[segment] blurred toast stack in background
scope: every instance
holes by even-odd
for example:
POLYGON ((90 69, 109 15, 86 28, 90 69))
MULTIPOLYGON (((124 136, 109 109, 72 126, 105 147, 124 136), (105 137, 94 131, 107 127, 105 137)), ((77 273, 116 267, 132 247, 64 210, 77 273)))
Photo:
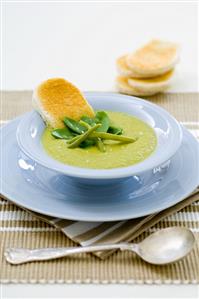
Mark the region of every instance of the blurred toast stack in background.
POLYGON ((118 58, 116 62, 117 68, 119 75, 116 79, 117 87, 120 92, 126 94, 138 96, 148 96, 153 95, 157 93, 162 92, 168 88, 173 77, 174 72, 174 68, 177 63, 179 59, 179 49, 178 45, 170 42, 166 42, 158 40, 152 40, 147 44, 132 53, 124 55, 118 58))

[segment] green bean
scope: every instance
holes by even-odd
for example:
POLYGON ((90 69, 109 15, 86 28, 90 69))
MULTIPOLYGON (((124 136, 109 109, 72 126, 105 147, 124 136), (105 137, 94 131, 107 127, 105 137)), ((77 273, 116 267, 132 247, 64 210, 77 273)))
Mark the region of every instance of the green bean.
POLYGON ((74 134, 67 128, 59 128, 61 129, 56 129, 52 131, 51 132, 52 136, 58 139, 69 139, 74 137, 74 134))
POLYGON ((72 143, 80 137, 82 135, 78 135, 74 137, 73 138, 68 140, 67 143, 67 144, 71 144, 72 143))
POLYGON ((98 149, 102 152, 105 152, 106 150, 105 146, 102 140, 100 139, 102 138, 97 138, 97 143, 96 141, 98 149))
MULTIPOLYGON (((105 152, 106 150, 105 146, 100 138, 94 138, 87 141, 90 141, 86 143, 87 140, 84 141, 83 143, 84 143, 85 141, 85 145, 83 144, 83 148, 84 147, 87 147, 91 145, 95 145, 96 144, 98 148, 101 152, 105 152)), ((84 125, 87 129, 90 129, 91 127, 88 123, 81 119, 80 122, 80 124, 84 125)), ((81 144, 80 147, 82 147, 81 144)))
MULTIPOLYGON (((94 137, 92 141, 92 139, 88 140, 90 141, 90 143, 88 142, 86 146, 83 147, 85 147, 90 146, 92 142, 93 142, 92 146, 93 145, 97 144, 98 149, 102 152, 105 152, 106 150, 105 146, 102 140, 100 139, 102 138, 95 138, 94 140, 94 137)), ((80 120, 80 124, 84 125, 87 129, 90 129, 91 127, 89 124, 82 120, 80 120)), ((85 142, 87 141, 86 139, 85 142)))
POLYGON ((69 148, 75 148, 77 147, 91 135, 95 130, 101 126, 100 124, 97 124, 93 127, 92 127, 84 133, 83 134, 79 136, 79 138, 74 141, 75 142, 69 144, 68 147, 69 148))
POLYGON ((91 127, 88 123, 82 120, 79 121, 80 124, 88 129, 92 128, 91 127))
POLYGON ((73 131, 79 134, 81 134, 87 131, 87 129, 78 122, 74 120, 67 117, 65 117, 63 121, 64 121, 65 125, 73 131))
POLYGON ((136 141, 137 139, 138 138, 133 138, 131 137, 118 135, 102 132, 95 132, 97 131, 93 132, 92 133, 90 136, 91 137, 99 138, 109 140, 114 140, 118 141, 127 142, 131 143, 136 141))

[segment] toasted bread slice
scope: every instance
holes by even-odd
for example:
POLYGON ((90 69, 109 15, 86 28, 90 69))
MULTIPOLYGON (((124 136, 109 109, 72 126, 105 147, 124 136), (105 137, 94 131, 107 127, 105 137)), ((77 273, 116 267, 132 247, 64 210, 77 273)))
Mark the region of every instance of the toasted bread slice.
MULTIPOLYGON (((129 85, 127 77, 119 76, 116 79, 117 89, 118 87, 119 92, 130 95, 139 96, 148 96, 153 95, 159 92, 152 90, 144 91, 146 90, 139 89, 129 85)), ((163 90, 164 89, 160 90, 163 91, 163 90)))
POLYGON ((143 75, 150 77, 155 75, 156 76, 163 74, 174 68, 175 64, 178 62, 179 56, 179 48, 176 44, 169 42, 165 42, 158 40, 153 40, 135 52, 131 54, 127 55, 126 60, 128 67, 138 74, 143 75))
POLYGON ((129 54, 125 55, 124 55, 120 57, 116 60, 116 64, 118 72, 121 76, 131 77, 136 78, 148 78, 148 75, 136 73, 133 69, 129 68, 129 67, 126 62, 127 56, 129 54))
POLYGON ((157 77, 144 79, 132 78, 128 78, 128 83, 131 87, 136 88, 136 89, 141 91, 142 92, 153 92, 157 93, 163 91, 167 88, 169 87, 170 83, 174 73, 174 70, 172 70, 162 75, 161 75, 157 77))
POLYGON ((54 78, 45 81, 40 84, 35 90, 33 94, 33 104, 34 108, 38 111, 46 123, 52 127, 60 128, 64 126, 62 119, 66 116, 71 118, 75 120, 79 120, 83 114, 92 117, 94 116, 94 112, 92 108, 88 103, 79 89, 69 82, 64 79, 60 78, 54 78))

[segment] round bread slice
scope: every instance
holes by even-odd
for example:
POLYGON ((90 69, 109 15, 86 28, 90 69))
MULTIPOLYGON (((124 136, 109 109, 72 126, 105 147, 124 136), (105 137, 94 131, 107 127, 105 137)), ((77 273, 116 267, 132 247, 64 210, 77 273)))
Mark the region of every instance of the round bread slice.
POLYGON ((123 76, 131 77, 140 78, 139 74, 138 74, 129 68, 126 62, 126 56, 128 55, 124 55, 120 57, 116 60, 116 64, 119 74, 123 76))
POLYGON ((34 91, 32 100, 33 106, 40 114, 44 120, 47 124, 54 128, 60 128, 64 126, 63 121, 62 121, 64 117, 69 117, 75 120, 80 120, 81 116, 86 115, 92 117, 94 116, 94 112, 92 108, 86 100, 83 95, 78 88, 69 82, 62 78, 52 78, 41 83, 34 91))
POLYGON ((130 86, 128 82, 128 78, 127 77, 119 76, 116 79, 117 89, 118 87, 119 92, 130 95, 139 96, 150 96, 155 94, 159 92, 155 91, 146 91, 130 86))
POLYGON ((145 75, 149 77, 153 76, 157 76, 165 73, 174 68, 175 64, 179 61, 179 47, 175 44, 170 42, 166 42, 158 40, 153 40, 135 52, 131 54, 127 55, 126 60, 127 65, 133 71, 141 75, 145 75))
POLYGON ((124 55, 120 57, 116 60, 116 64, 118 72, 121 76, 131 77, 136 78, 148 78, 148 75, 136 73, 133 69, 129 68, 129 67, 126 62, 127 56, 129 54, 125 55, 124 55))
POLYGON ((128 78, 128 83, 131 87, 136 88, 136 89, 146 93, 149 92, 149 93, 153 92, 156 93, 163 91, 167 88, 169 87, 170 83, 174 73, 174 70, 172 70, 162 75, 161 75, 157 77, 144 79, 132 78, 128 78))

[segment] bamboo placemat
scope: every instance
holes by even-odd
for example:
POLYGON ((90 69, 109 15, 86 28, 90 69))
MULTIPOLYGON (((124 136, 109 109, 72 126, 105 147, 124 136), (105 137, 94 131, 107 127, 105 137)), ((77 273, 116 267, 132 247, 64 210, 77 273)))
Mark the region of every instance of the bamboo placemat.
MULTIPOLYGON (((0 204, 0 214, 1 270, 1 281, 5 283, 7 282, 26 283, 72 283, 76 282, 93 283, 197 283, 199 280, 199 249, 198 242, 192 252, 183 260, 173 264, 160 267, 149 265, 142 261, 132 253, 128 252, 117 252, 102 260, 91 254, 83 254, 76 256, 47 262, 43 262, 13 266, 6 263, 3 257, 3 252, 6 247, 30 247, 34 248, 39 247, 73 246, 76 244, 59 230, 61 229, 76 242, 88 242, 90 239, 93 244, 92 238, 102 233, 101 238, 93 241, 98 242, 110 240, 115 241, 134 239, 135 242, 139 242, 149 234, 158 229, 173 225, 190 227, 198 238, 199 234, 199 210, 198 195, 194 195, 172 208, 168 209, 163 212, 140 219, 128 221, 124 223, 109 223, 105 224, 101 223, 94 227, 92 223, 69 222, 67 223, 56 219, 56 221, 50 217, 46 218, 42 215, 34 215, 17 207, 5 199, 1 199, 0 204), (48 224, 49 222, 54 223, 57 227, 48 224), (41 218, 45 218, 46 222, 42 221, 41 218), (78 234, 79 229, 82 233, 78 234)), ((198 136, 199 128, 197 106, 198 108, 198 94, 168 94, 160 95, 150 98, 150 100, 162 106, 168 110, 194 134, 198 136)), ((27 91, 21 92, 3 92, 3 109, 1 113, 1 123, 5 123, 16 116, 25 112, 31 109, 31 92, 27 91)), ((105 258, 107 254, 98 253, 98 256, 105 258)))

